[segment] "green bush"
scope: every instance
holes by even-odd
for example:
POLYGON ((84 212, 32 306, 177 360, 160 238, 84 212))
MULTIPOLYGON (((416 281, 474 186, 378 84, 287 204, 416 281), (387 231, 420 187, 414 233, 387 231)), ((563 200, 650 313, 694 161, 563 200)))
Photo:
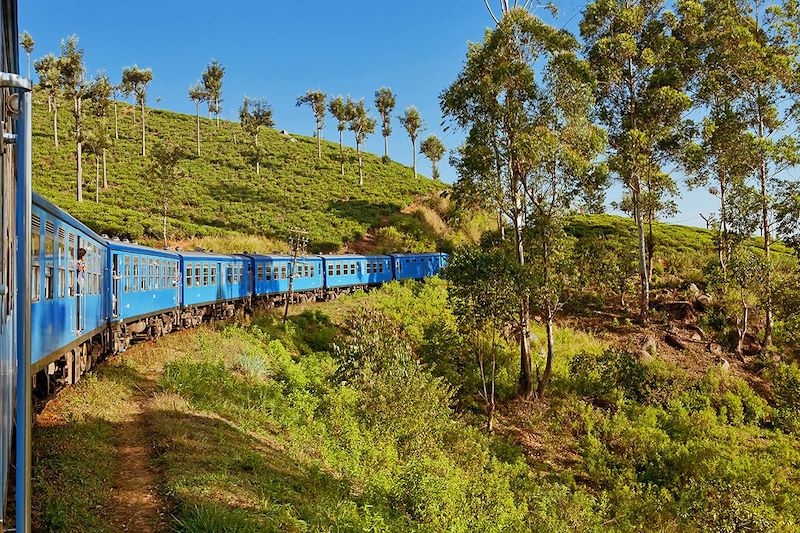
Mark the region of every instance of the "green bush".
POLYGON ((776 425, 789 432, 800 432, 800 368, 796 363, 788 364, 778 364, 771 374, 776 411, 775 416, 776 425))

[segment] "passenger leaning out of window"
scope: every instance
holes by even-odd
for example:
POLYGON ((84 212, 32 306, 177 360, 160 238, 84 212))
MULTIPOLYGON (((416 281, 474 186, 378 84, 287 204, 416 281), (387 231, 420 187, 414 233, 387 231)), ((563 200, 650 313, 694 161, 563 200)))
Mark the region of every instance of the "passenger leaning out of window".
POLYGON ((77 274, 77 289, 78 295, 82 295, 85 281, 85 272, 86 264, 84 258, 86 254, 86 250, 83 248, 79 248, 78 250, 76 266, 77 274))

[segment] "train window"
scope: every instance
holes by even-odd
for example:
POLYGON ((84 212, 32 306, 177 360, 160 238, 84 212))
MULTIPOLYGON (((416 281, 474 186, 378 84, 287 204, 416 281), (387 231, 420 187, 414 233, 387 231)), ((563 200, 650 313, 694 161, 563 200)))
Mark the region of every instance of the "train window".
POLYGON ((350 266, 350 273, 351 275, 355 275, 356 273, 356 263, 351 263, 350 266))
POLYGON ((123 292, 130 292, 130 277, 131 273, 130 264, 130 256, 123 256, 123 292))
POLYGON ((369 260, 366 265, 366 273, 369 274, 372 272, 372 264, 369 260))
POLYGON ((162 270, 161 259, 154 259, 154 289, 158 290, 162 285, 162 270))
POLYGON ((341 263, 337 262, 335 265, 335 274, 336 276, 340 276, 341 274, 341 263))
POLYGON ((200 263, 196 263, 194 267, 194 275, 195 279, 194 283, 197 287, 201 286, 201 267, 200 263))
POLYGON ((132 287, 134 292, 138 291, 139 281, 139 257, 133 257, 133 272, 132 287))
POLYGON ((187 264, 186 269, 185 277, 186 281, 186 286, 188 287, 192 287, 193 283, 192 271, 192 267, 191 264, 187 264))
POLYGON ((209 283, 209 266, 206 262, 203 265, 203 285, 208 287, 209 283))
POLYGON ((54 280, 53 271, 53 267, 49 266, 44 266, 44 291, 45 299, 53 299, 54 295, 54 285, 53 287, 54 280))
POLYGON ((68 237, 68 258, 69 280, 69 295, 70 297, 74 296, 75 288, 75 235, 69 232, 68 237))
POLYGON ((284 265, 281 265, 281 279, 286 279, 287 275, 287 271, 286 264, 282 264, 284 265))
POLYGON ((167 269, 168 271, 167 265, 168 261, 166 260, 161 260, 162 266, 161 264, 162 274, 161 287, 163 288, 167 288, 168 286, 167 275, 167 269))
POLYGON ((57 245, 58 251, 58 294, 59 298, 62 298, 66 296, 66 233, 63 228, 59 228, 57 245))
POLYGON ((379 262, 379 272, 382 273, 384 272, 384 262, 379 262))
POLYGON ((264 280, 263 279, 264 268, 262 264, 258 264, 257 267, 257 279, 260 281, 264 280))
POLYGON ((244 271, 244 265, 239 265, 239 280, 240 282, 244 280, 245 280, 244 271))
POLYGON ((145 258, 141 258, 141 267, 140 286, 142 291, 146 291, 148 286, 148 276, 152 277, 152 267, 148 268, 148 260, 145 258))
POLYGON ((309 277, 309 266, 307 263, 304 265, 304 269, 305 277, 309 277))
POLYGON ((271 278, 272 268, 270 264, 266 264, 265 267, 265 278, 268 282, 271 278))
POLYGON ((39 301, 40 293, 40 260, 41 242, 40 231, 41 229, 39 216, 33 213, 31 223, 31 297, 33 302, 39 301))
POLYGON ((233 276, 232 269, 230 265, 226 265, 226 277, 228 285, 233 283, 233 276))
POLYGON ((212 286, 216 286, 217 285, 216 276, 217 272, 217 268, 215 265, 211 265, 210 270, 210 282, 212 286))

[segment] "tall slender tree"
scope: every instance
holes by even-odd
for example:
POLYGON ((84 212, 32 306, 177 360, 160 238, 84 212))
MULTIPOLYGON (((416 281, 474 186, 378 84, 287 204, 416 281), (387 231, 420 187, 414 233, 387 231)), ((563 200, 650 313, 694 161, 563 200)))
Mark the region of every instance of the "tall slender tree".
POLYGON ((524 9, 517 8, 506 11, 495 30, 487 31, 484 41, 470 46, 464 68, 455 81, 441 96, 441 107, 445 117, 467 132, 466 140, 454 158, 461 186, 474 191, 511 221, 513 228, 513 250, 520 272, 516 285, 517 316, 516 331, 520 347, 520 395, 532 398, 536 393, 533 373, 530 341, 531 291, 529 280, 535 272, 530 272, 526 240, 526 213, 530 212, 530 182, 535 172, 544 172, 544 166, 535 157, 539 152, 534 150, 547 129, 542 129, 540 96, 542 89, 537 83, 536 62, 555 54, 570 51, 575 45, 575 39, 567 33, 550 27, 524 9))
POLYGON ((362 99, 355 105, 353 117, 349 123, 349 129, 353 132, 355 136, 359 167, 359 186, 363 186, 364 182, 362 148, 368 136, 374 132, 377 124, 377 120, 369 115, 362 99))
POLYGON ((321 141, 326 112, 326 93, 316 90, 309 90, 305 95, 298 97, 296 103, 297 107, 308 105, 313 111, 315 118, 315 131, 317 139, 318 151, 318 159, 321 159, 321 141))
POLYGON ((242 128, 248 135, 253 142, 252 149, 252 156, 255 162, 257 174, 260 177, 260 163, 262 156, 262 149, 259 142, 259 132, 262 127, 270 128, 274 126, 273 114, 271 106, 263 99, 252 100, 245 96, 240 111, 240 123, 242 128))
POLYGON ((432 178, 436 180, 440 179, 438 164, 441 159, 444 155, 446 150, 442 142, 434 135, 430 135, 420 144, 420 153, 424 154, 431 162, 432 166, 432 178))
POLYGON ((188 95, 190 100, 195 104, 196 110, 196 139, 197 155, 199 156, 201 152, 201 145, 200 138, 201 134, 200 125, 200 118, 199 116, 201 104, 208 99, 208 95, 203 85, 198 81, 188 89, 188 95))
POLYGON ((390 88, 384 87, 375 92, 375 105, 382 122, 382 133, 384 140, 384 150, 385 148, 384 158, 388 160, 389 156, 388 139, 392 132, 391 123, 391 115, 396 105, 396 99, 394 94, 390 88))
POLYGON ((53 139, 55 148, 58 148, 58 102, 60 93, 61 81, 61 70, 59 60, 51 53, 34 62, 34 67, 38 74, 40 86, 47 94, 48 98, 48 106, 53 114, 53 139))
POLYGON ((222 86, 225 68, 219 61, 213 58, 202 75, 203 86, 207 95, 207 99, 209 118, 213 112, 216 117, 216 126, 219 127, 219 118, 222 108, 222 86))
POLYGON ((83 59, 84 50, 78 47, 78 37, 73 35, 61 42, 61 54, 58 60, 61 83, 67 97, 72 99, 73 105, 72 110, 75 124, 74 135, 76 146, 76 157, 77 201, 81 202, 83 198, 83 143, 84 139, 83 124, 83 112, 82 108, 83 100, 87 94, 87 86, 85 80, 85 67, 83 59))
POLYGON ((150 171, 153 181, 160 189, 162 200, 162 230, 165 249, 168 244, 167 226, 169 202, 179 181, 183 174, 179 165, 181 160, 186 159, 186 154, 181 146, 170 141, 157 139, 153 147, 151 156, 150 171))
POLYGON ((337 119, 337 129, 339 133, 339 140, 341 164, 341 175, 345 176, 345 156, 343 142, 343 132, 347 127, 349 122, 354 118, 355 110, 355 105, 349 95, 345 100, 341 95, 335 98, 330 100, 328 108, 332 116, 337 119))
POLYGON ((133 94, 140 108, 141 120, 142 150, 142 157, 146 156, 146 108, 147 88, 149 84, 153 79, 153 74, 151 69, 139 69, 136 64, 132 67, 126 67, 123 71, 121 84, 125 94, 133 94))
POLYGON ((93 114, 96 119, 97 125, 92 129, 94 151, 97 161, 97 155, 100 155, 102 159, 102 185, 103 189, 108 188, 107 167, 107 151, 111 146, 111 141, 108 134, 108 119, 114 87, 110 82, 108 76, 104 73, 99 73, 93 80, 88 89, 88 95, 91 101, 93 114))
POLYGON ((20 44, 25 51, 27 56, 27 60, 28 78, 31 79, 31 55, 34 49, 35 42, 30 33, 26 31, 22 34, 20 40, 20 44))
POLYGON ((424 128, 424 124, 420 114, 414 106, 406 108, 405 113, 399 117, 400 122, 406 131, 412 143, 412 164, 414 176, 416 179, 417 175, 416 157, 417 153, 416 148, 416 141, 419 134, 424 128))
POLYGON ((669 31, 673 16, 664 13, 663 0, 596 0, 587 6, 580 27, 589 61, 597 80, 598 116, 609 132, 610 168, 627 189, 637 229, 640 272, 640 290, 639 313, 643 321, 648 321, 650 293, 648 248, 645 227, 646 221, 645 202, 648 182, 654 183, 653 173, 659 172, 664 160, 663 146, 670 144, 684 113, 690 107, 690 100, 683 90, 684 76, 675 66, 682 50, 680 41, 669 31))

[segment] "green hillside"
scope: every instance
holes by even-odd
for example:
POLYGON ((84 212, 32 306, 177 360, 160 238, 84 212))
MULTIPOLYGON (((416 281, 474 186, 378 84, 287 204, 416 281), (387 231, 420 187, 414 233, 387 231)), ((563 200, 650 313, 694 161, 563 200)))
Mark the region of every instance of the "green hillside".
MULTIPOLYGON (((424 177, 414 178, 411 169, 395 162, 385 163, 372 154, 365 154, 365 186, 358 187, 356 150, 347 148, 347 175, 340 176, 338 143, 323 143, 323 161, 317 161, 315 139, 298 135, 285 136, 275 130, 262 130, 260 140, 266 151, 259 178, 245 155, 246 147, 238 122, 220 121, 218 129, 214 120, 202 118, 201 157, 195 155, 195 116, 150 108, 147 118, 149 146, 160 136, 181 144, 193 156, 180 164, 184 174, 175 191, 170 217, 170 232, 175 240, 220 235, 224 240, 243 235, 272 237, 279 243, 285 239, 287 228, 298 227, 308 229, 314 250, 338 249, 343 243, 361 238, 368 229, 412 202, 415 197, 433 192, 440 185, 424 177)), ((74 126, 70 103, 61 102, 59 112, 59 149, 53 147, 52 114, 48 111, 45 96, 40 93, 34 99, 33 177, 35 190, 100 232, 145 241, 159 241, 161 234, 159 186, 148 179, 148 160, 141 157, 139 114, 128 104, 119 104, 119 138, 108 153, 109 190, 100 190, 100 203, 95 203, 95 168, 93 155, 84 156, 84 202, 76 202, 75 144, 71 137, 74 126)), ((274 243, 265 238, 262 247, 274 243)))

